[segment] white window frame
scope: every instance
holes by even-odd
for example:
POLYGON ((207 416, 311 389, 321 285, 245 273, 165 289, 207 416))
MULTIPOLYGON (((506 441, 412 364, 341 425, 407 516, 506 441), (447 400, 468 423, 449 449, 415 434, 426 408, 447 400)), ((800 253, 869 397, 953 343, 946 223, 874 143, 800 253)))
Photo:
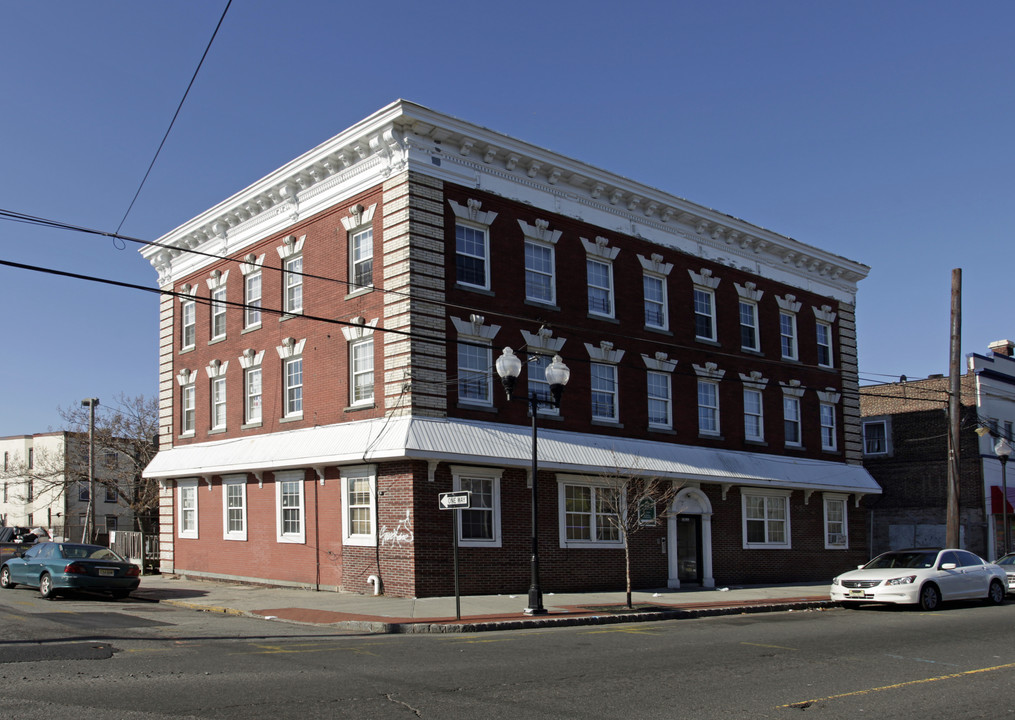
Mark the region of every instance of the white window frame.
MULTIPOLYGON (((742 527, 743 549, 792 549, 790 491, 775 490, 744 487, 741 492, 742 527), (759 542, 748 542, 748 498, 760 498, 764 500, 765 541, 759 542), (771 542, 769 528, 778 522, 784 522, 784 540, 771 542), (784 512, 784 520, 769 518, 769 504, 774 507, 777 503, 782 505, 784 512)), ((752 521, 758 521, 752 517, 752 521)))
POLYGON ((797 317, 796 313, 782 310, 779 314, 780 348, 782 358, 789 360, 799 360, 799 353, 797 327, 797 317))
POLYGON ((244 425, 260 424, 263 420, 263 374, 261 365, 257 365, 244 369, 244 425), (251 380, 255 375, 258 378, 256 394, 252 393, 251 384, 251 380), (253 414, 253 405, 252 401, 255 396, 258 400, 256 409, 257 413, 255 418, 253 414))
POLYGON ((559 415, 560 409, 550 404, 552 397, 545 375, 546 368, 552 363, 552 357, 541 352, 532 352, 525 363, 527 387, 530 396, 534 391, 541 402, 537 408, 537 412, 542 415, 559 415))
POLYGON ((246 541, 248 524, 247 485, 245 474, 235 476, 224 476, 222 482, 223 539, 235 541, 246 541), (231 509, 239 509, 242 527, 238 530, 230 530, 230 513, 231 509), (230 488, 239 488, 239 494, 240 504, 238 508, 230 508, 230 488))
POLYGON ((248 330, 260 327, 262 322, 262 272, 258 270, 244 275, 244 329, 248 330))
POLYGON ((223 376, 210 378, 211 430, 222 430, 226 429, 227 423, 226 378, 223 376))
POLYGON ((801 405, 800 398, 792 395, 783 395, 784 442, 787 447, 802 447, 803 443, 802 438, 802 426, 801 405), (796 433, 796 439, 791 439, 788 429, 791 425, 795 425, 796 433))
POLYGON ((353 293, 365 290, 374 286, 373 227, 368 225, 349 232, 349 259, 350 263, 349 274, 350 281, 349 286, 349 292, 353 293), (366 265, 369 262, 369 278, 367 282, 361 282, 357 274, 360 268, 366 265), (364 247, 368 251, 358 255, 357 250, 363 251, 364 247))
POLYGON ((556 305, 555 245, 526 238, 524 247, 525 283, 525 296, 527 301, 549 305, 556 305), (537 251, 541 254, 546 253, 548 257, 549 271, 542 267, 537 267, 529 261, 535 259, 530 253, 530 249, 537 251), (537 287, 542 291, 543 285, 529 282, 532 276, 544 279, 548 289, 549 297, 544 297, 533 294, 532 289, 537 287))
POLYGON ((698 286, 693 286, 692 305, 694 313, 694 323, 695 339, 717 342, 717 325, 715 295, 714 289, 698 286), (709 335, 699 333, 699 318, 707 320, 709 327, 709 335))
POLYGON ((648 413, 648 428, 672 430, 672 411, 673 407, 672 396, 672 385, 670 373, 649 370, 646 374, 646 386, 648 413), (664 404, 666 417, 665 422, 653 421, 652 409, 653 402, 664 404), (662 385, 656 387, 663 390, 664 394, 653 394, 653 386, 652 382, 654 378, 662 381, 662 385))
POLYGON ((193 349, 196 345, 196 301, 192 299, 188 299, 181 302, 181 350, 193 349))
POLYGON ((618 527, 617 532, 618 540, 603 540, 597 538, 601 514, 597 508, 597 497, 603 490, 621 492, 621 518, 626 514, 626 504, 625 489, 615 488, 604 483, 595 482, 581 476, 558 475, 558 522, 560 547, 576 549, 582 548, 589 549, 599 548, 620 549, 624 547, 624 534, 618 527), (569 539, 567 520, 567 487, 582 487, 590 489, 590 539, 569 539))
POLYGON ((227 295, 225 286, 211 290, 210 318, 211 332, 211 340, 219 340, 225 338, 227 333, 226 322, 226 303, 227 295))
POLYGON ((823 494, 823 524, 825 543, 825 549, 849 549, 848 517, 848 502, 849 496, 844 494, 827 493, 823 494), (830 519, 830 508, 833 506, 841 507, 842 519, 838 521, 830 519), (833 532, 833 522, 841 525, 838 532, 833 532))
POLYGON ((699 435, 716 436, 721 435, 719 383, 712 380, 699 378, 697 384, 698 431, 699 435), (714 403, 703 403, 703 399, 713 399, 703 397, 703 391, 710 387, 709 394, 714 393, 714 403), (705 419, 711 417, 715 428, 708 428, 705 419))
POLYGON ((284 359, 282 368, 283 390, 282 400, 284 413, 283 417, 287 419, 294 419, 303 417, 303 397, 304 381, 303 358, 300 354, 292 357, 284 359), (290 373, 290 368, 299 364, 299 383, 293 382, 290 373))
POLYGON ((743 392, 744 404, 744 425, 745 439, 751 441, 764 442, 764 396, 762 391, 754 388, 744 388, 743 392), (748 402, 748 396, 757 398, 757 412, 751 412, 748 402), (757 426, 758 433, 752 433, 752 428, 748 422, 749 418, 754 418, 757 426))
POLYGON ((305 544, 306 536, 305 472, 303 470, 276 472, 274 478, 276 497, 275 507, 276 512, 277 543, 305 544), (294 484, 297 490, 298 504, 296 508, 299 514, 299 530, 295 532, 284 532, 283 507, 282 508, 284 486, 294 484))
POLYGON ((890 429, 890 421, 886 418, 878 419, 863 419, 862 424, 863 450, 863 455, 876 457, 881 456, 887 456, 891 454, 890 439, 891 434, 890 429), (884 434, 882 439, 884 447, 879 451, 872 452, 868 450, 868 434, 867 427, 877 425, 883 426, 884 434))
POLYGON ((613 265, 612 261, 597 257, 587 256, 586 261, 586 271, 588 291, 588 314, 596 317, 615 318, 615 307, 613 265), (594 266, 602 266, 605 270, 605 285, 593 283, 592 270, 594 266), (604 302, 608 306, 604 309, 598 309, 593 306, 593 290, 605 295, 604 302))
POLYGON ((490 290, 490 237, 489 228, 459 220, 455 223, 455 256, 456 284, 464 287, 485 290, 490 290), (459 257, 482 261, 483 283, 468 282, 462 279, 458 262, 459 257), (469 233, 476 233, 481 237, 482 255, 473 254, 470 248, 463 248, 461 242, 473 244, 479 238, 469 237, 469 233), (459 233, 460 228, 463 232, 459 233))
POLYGON ((760 352, 760 338, 759 315, 758 303, 754 301, 741 298, 739 302, 738 310, 741 341, 741 349, 750 351, 760 352), (754 342, 753 345, 749 345, 744 342, 746 329, 753 333, 754 342), (750 315, 749 322, 745 322, 745 309, 749 309, 750 315))
POLYGON ((177 534, 178 538, 193 539, 199 539, 199 482, 197 478, 183 479, 177 481, 177 534), (189 496, 193 501, 193 509, 184 509, 184 500, 189 496), (188 522, 188 518, 192 519, 192 525, 188 522))
MULTIPOLYGON (((498 548, 502 547, 501 519, 501 478, 504 470, 499 469, 452 465, 450 469, 453 475, 453 490, 458 491, 464 491, 463 484, 467 484, 471 479, 490 483, 491 489, 491 508, 478 508, 474 507, 469 510, 453 511, 462 513, 471 512, 489 512, 491 516, 491 525, 492 537, 488 539, 474 538, 465 538, 463 517, 459 515, 458 530, 458 539, 460 547, 483 547, 498 548)), ((476 503, 476 494, 472 492, 472 501, 476 503)))
POLYGON ((369 336, 360 340, 349 343, 350 395, 350 407, 373 405, 375 399, 374 352, 373 336, 369 336), (366 348, 366 352, 359 354, 358 353, 366 348), (359 395, 362 388, 365 394, 359 395), (365 381, 369 378, 369 382, 365 381))
POLYGON ((834 367, 832 324, 822 321, 816 321, 816 337, 818 357, 818 366, 829 368, 834 367), (827 355, 827 362, 822 361, 823 354, 827 355), (823 332, 825 334, 824 343, 822 336, 823 332))
POLYGON ((610 363, 590 362, 590 390, 591 418, 594 421, 619 423, 619 382, 617 366, 610 363), (612 409, 612 414, 600 414, 603 403, 597 401, 597 394, 610 398, 612 409), (597 370, 603 370, 607 374, 598 376, 596 374, 597 370), (612 385, 612 387, 603 386, 604 381, 612 385))
POLYGON ((193 436, 196 431, 196 385, 193 381, 186 384, 181 387, 181 428, 180 437, 193 436))
POLYGON ((376 465, 367 465, 365 466, 344 467, 340 469, 341 479, 342 540, 344 545, 351 546, 372 547, 377 545, 376 474, 376 465), (351 481, 357 481, 366 479, 368 483, 369 502, 365 505, 356 505, 368 509, 370 521, 370 532, 353 534, 349 498, 351 481))
POLYGON ((644 323, 646 328, 651 328, 664 331, 669 329, 667 281, 667 277, 654 273, 644 272, 643 279, 644 323), (657 284, 659 298, 649 298, 649 284, 657 284), (650 308, 657 309, 658 319, 650 318, 650 308))
POLYGON ((821 435, 821 446, 823 451, 835 451, 838 449, 837 444, 837 431, 836 408, 834 404, 821 402, 819 405, 819 419, 821 435))
POLYGON ((460 404, 490 407, 493 403, 493 385, 491 368, 493 364, 491 347, 482 345, 474 341, 458 341, 456 353, 458 373, 458 400, 460 404), (470 382, 481 383, 485 391, 482 398, 465 394, 470 382), (463 353, 464 359, 476 362, 479 366, 463 365, 463 353))
POLYGON ((302 314, 304 306, 303 291, 304 287, 303 278, 303 253, 297 253, 283 259, 283 309, 286 314, 293 315, 302 314))

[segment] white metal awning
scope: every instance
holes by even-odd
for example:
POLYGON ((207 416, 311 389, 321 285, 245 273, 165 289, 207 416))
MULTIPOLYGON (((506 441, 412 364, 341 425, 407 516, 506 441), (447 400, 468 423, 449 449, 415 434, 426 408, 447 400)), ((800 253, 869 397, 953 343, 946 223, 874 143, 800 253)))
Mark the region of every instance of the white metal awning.
MULTIPOLYGON (((271 471, 302 467, 318 468, 407 458, 504 467, 529 467, 531 463, 531 431, 530 427, 461 420, 404 416, 399 418, 377 419, 180 446, 160 451, 144 472, 145 477, 161 479, 271 471)), ((862 466, 842 463, 769 454, 732 451, 664 442, 570 432, 540 427, 538 438, 539 469, 590 476, 614 473, 658 476, 687 481, 880 495, 882 489, 862 466)))

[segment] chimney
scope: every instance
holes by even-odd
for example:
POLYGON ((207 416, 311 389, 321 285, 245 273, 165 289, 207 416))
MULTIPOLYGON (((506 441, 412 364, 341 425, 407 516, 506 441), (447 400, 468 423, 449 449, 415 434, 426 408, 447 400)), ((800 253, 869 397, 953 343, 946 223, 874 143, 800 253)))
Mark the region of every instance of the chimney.
POLYGON ((999 340, 989 344, 988 349, 995 354, 1007 357, 1011 357, 1015 356, 1015 342, 1005 339, 1007 340, 999 340))

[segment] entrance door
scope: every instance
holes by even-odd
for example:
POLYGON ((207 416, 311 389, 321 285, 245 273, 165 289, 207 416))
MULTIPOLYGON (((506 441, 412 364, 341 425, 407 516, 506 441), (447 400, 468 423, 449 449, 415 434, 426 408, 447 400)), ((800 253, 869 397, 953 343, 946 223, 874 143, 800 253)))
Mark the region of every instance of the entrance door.
POLYGON ((677 546, 678 580, 682 583, 701 584, 702 580, 701 525, 701 515, 681 515, 676 518, 677 534, 677 546))

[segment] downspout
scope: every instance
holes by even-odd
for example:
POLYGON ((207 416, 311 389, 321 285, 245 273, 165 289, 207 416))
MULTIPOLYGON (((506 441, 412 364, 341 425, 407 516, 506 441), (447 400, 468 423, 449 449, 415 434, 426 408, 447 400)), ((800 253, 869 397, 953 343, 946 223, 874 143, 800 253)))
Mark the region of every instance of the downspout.
MULTIPOLYGON (((320 553, 319 530, 320 525, 319 514, 318 487, 320 480, 315 477, 314 482, 315 530, 315 590, 320 592, 320 575, 321 571, 320 564, 320 553)), ((323 477, 323 468, 322 470, 322 479, 323 477)))
POLYGON ((368 584, 373 586, 373 595, 377 596, 381 594, 381 582, 380 578, 376 575, 370 575, 367 579, 368 584))

